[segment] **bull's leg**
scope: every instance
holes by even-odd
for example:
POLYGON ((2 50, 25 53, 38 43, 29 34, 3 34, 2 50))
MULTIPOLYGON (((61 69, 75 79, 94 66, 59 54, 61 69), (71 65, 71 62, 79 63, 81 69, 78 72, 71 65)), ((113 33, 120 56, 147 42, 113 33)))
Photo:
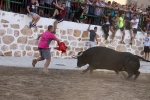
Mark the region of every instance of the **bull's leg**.
POLYGON ((94 69, 91 68, 90 70, 90 74, 92 74, 94 69))
POLYGON ((118 75, 119 74, 118 71, 115 70, 116 74, 118 75))
POLYGON ((81 74, 83 74, 87 72, 89 69, 90 71, 90 66, 88 66, 88 68, 84 70, 83 70, 81 74))
POLYGON ((128 80, 133 76, 133 73, 129 73, 128 77, 125 79, 128 80))
POLYGON ((135 74, 134 80, 136 80, 138 77, 140 73, 138 70, 135 74))

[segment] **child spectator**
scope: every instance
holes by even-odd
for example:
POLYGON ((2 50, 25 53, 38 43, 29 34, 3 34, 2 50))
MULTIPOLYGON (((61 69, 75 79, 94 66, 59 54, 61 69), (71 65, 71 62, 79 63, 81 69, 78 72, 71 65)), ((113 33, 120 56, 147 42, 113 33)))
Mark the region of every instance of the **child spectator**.
POLYGON ((58 5, 58 3, 52 3, 56 6, 57 10, 56 8, 53 15, 54 18, 55 16, 56 20, 54 23, 54 34, 55 34, 57 26, 57 24, 63 21, 66 15, 66 6, 63 2, 62 6, 58 5))
POLYGON ((131 41, 130 45, 132 45, 133 41, 134 40, 137 33, 138 23, 139 23, 139 19, 136 18, 136 15, 134 15, 133 18, 130 23, 131 25, 130 33, 131 41), (132 30, 134 34, 133 38, 132 36, 132 30))
POLYGON ((30 29, 33 25, 33 27, 37 28, 36 23, 40 20, 40 16, 38 14, 34 13, 34 8, 35 10, 36 6, 39 6, 38 2, 34 1, 36 0, 31 0, 31 2, 28 2, 27 7, 28 14, 32 17, 32 20, 29 25, 30 29))

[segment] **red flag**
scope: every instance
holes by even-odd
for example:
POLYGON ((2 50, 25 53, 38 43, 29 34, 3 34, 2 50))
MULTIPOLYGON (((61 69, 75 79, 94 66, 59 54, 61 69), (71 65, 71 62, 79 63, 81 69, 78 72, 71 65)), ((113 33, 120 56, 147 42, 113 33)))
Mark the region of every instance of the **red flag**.
POLYGON ((64 42, 60 42, 58 46, 59 47, 55 47, 56 50, 62 51, 62 53, 66 53, 67 46, 66 46, 64 42))

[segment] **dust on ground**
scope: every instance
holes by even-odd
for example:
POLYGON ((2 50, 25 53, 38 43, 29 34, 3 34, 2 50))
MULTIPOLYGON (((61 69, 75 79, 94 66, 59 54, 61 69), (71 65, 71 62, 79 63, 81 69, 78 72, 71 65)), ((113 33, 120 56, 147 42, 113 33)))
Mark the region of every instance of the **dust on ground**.
POLYGON ((69 70, 58 70, 50 69, 49 71, 49 75, 40 74, 42 69, 30 68, 24 68, 4 67, 0 67, 0 100, 150 100, 150 75, 140 75, 136 81, 131 80, 129 81, 125 81, 125 80, 118 77, 115 73, 113 74, 106 74, 102 72, 95 71, 91 77, 88 72, 85 74, 81 74, 80 75, 81 71, 69 70))

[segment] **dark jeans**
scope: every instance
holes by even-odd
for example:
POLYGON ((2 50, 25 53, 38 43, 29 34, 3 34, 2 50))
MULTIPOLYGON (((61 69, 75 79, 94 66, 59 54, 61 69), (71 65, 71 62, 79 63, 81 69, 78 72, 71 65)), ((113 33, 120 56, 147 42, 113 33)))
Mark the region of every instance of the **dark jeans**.
POLYGON ((105 35, 105 39, 106 41, 109 35, 108 32, 109 34, 109 25, 105 24, 104 24, 102 27, 103 30, 105 35))

